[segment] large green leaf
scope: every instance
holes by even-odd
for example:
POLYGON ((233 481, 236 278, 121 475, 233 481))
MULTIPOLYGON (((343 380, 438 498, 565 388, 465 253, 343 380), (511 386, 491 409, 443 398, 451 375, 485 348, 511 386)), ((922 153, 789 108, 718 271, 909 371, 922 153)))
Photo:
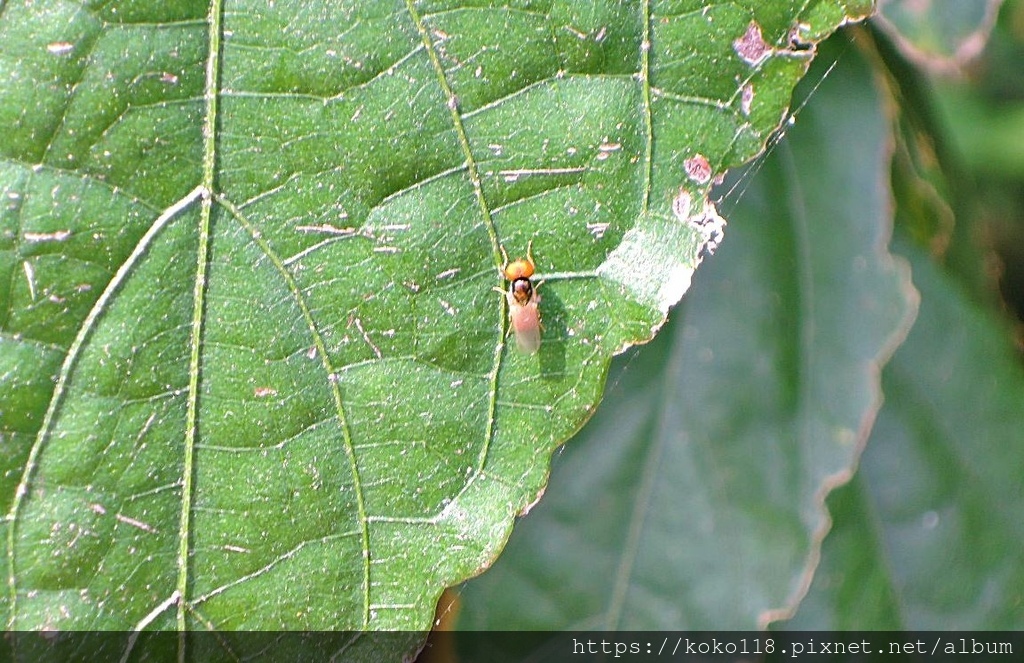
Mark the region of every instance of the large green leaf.
POLYGON ((703 202, 716 176, 756 154, 777 124, 818 40, 846 20, 868 12, 870 2, 418 2, 69 2, 0 3, 0 178, 5 198, 0 223, 0 344, 6 611, 8 628, 425 628, 440 590, 491 564, 519 512, 544 486, 550 452, 581 426, 598 401, 611 354, 650 337, 685 290, 719 219, 703 202), (496 292, 502 245, 520 255, 531 239, 540 272, 544 341, 537 356, 520 355, 506 342, 507 304, 496 292))
POLYGON ((464 586, 461 624, 471 628, 755 629, 794 609, 811 578, 829 521, 823 499, 835 485, 851 477, 880 403, 879 368, 908 330, 917 303, 907 268, 885 248, 893 219, 888 190, 889 124, 870 72, 854 49, 846 48, 730 216, 730 240, 708 264, 664 331, 633 360, 620 363, 604 406, 554 464, 551 483, 545 498, 517 528, 502 558, 488 574, 464 586))

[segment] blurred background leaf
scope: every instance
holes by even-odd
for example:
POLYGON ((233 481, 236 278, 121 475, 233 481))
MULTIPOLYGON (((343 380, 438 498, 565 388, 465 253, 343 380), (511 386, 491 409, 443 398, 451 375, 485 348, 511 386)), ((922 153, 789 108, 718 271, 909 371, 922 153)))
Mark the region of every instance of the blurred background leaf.
POLYGON ((1024 622, 1021 607, 1024 591, 1024 531, 1019 515, 1024 509, 1021 479, 1024 474, 1024 372, 1009 340, 1005 321, 970 300, 961 286, 938 269, 922 249, 904 240, 896 243, 897 250, 911 259, 922 302, 915 328, 882 373, 886 398, 854 481, 835 492, 828 502, 836 523, 826 541, 814 582, 795 619, 779 626, 815 630, 1019 630, 1024 622))
POLYGON ((905 55, 923 67, 938 71, 955 71, 980 53, 985 47, 1003 0, 979 0, 971 2, 956 0, 880 0, 876 23, 898 42, 905 55))
POLYGON ((1024 112, 1024 83, 1017 64, 1024 55, 1024 4, 1017 1, 1005 5, 983 58, 965 64, 960 78, 931 78, 916 72, 876 33, 886 70, 900 74, 887 77, 899 111, 893 124, 909 158, 894 165, 893 178, 897 204, 896 251, 911 260, 915 282, 921 293, 921 309, 913 330, 882 373, 886 398, 855 480, 829 497, 836 525, 823 546, 823 562, 796 617, 782 627, 817 629, 1020 630, 1024 624, 1024 565, 1020 514, 1024 508, 1024 376, 1020 354, 1021 276, 1024 265, 1024 173, 1010 154, 1021 129, 1005 119, 1024 112))

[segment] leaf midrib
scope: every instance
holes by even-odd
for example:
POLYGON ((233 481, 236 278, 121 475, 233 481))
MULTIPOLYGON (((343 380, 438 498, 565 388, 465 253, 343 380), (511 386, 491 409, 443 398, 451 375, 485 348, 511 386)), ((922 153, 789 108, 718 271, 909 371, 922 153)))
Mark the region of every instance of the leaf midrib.
POLYGON ((208 52, 204 93, 202 191, 195 279, 193 285, 193 313, 190 327, 187 410, 183 453, 181 505, 179 524, 177 562, 178 574, 176 586, 177 600, 176 623, 180 633, 187 629, 186 614, 189 580, 189 542, 194 476, 194 460, 198 414, 199 377, 209 253, 212 198, 215 183, 216 151, 216 132, 222 11, 222 0, 212 0, 208 16, 208 52))

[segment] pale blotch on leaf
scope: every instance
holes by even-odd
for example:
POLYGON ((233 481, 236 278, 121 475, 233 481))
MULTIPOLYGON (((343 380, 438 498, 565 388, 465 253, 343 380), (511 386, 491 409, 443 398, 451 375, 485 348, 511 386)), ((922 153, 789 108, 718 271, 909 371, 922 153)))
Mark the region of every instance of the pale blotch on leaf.
POLYGON ((711 178, 712 171, 711 166, 707 158, 703 155, 699 153, 685 160, 684 164, 684 168, 689 178, 693 181, 699 184, 706 184, 711 178))
POLYGON ((755 94, 753 86, 751 83, 747 83, 742 87, 741 96, 741 111, 746 116, 750 115, 752 104, 755 94))
POLYGON ((733 41, 733 46, 734 50, 741 59, 751 66, 755 66, 761 63, 772 51, 771 47, 764 41, 760 27, 755 21, 751 21, 746 30, 742 36, 733 41))
POLYGON ((47 45, 47 51, 54 55, 65 55, 69 53, 74 49, 73 43, 60 41, 61 42, 54 42, 47 45))
POLYGON ((679 192, 673 200, 672 207, 673 213, 678 220, 685 222, 688 220, 692 204, 692 197, 689 192, 681 188, 679 192))

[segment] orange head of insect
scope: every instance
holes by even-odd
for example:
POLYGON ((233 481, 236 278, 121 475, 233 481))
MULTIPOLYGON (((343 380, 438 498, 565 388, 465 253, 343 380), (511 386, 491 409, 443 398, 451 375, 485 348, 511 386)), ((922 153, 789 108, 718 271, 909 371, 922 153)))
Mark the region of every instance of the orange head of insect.
POLYGON ((528 244, 527 257, 518 259, 510 262, 502 246, 501 249, 505 264, 501 271, 507 280, 511 282, 508 294, 510 303, 514 303, 523 306, 531 302, 534 297, 534 287, 530 279, 535 274, 535 265, 532 255, 532 239, 528 244))
POLYGON ((503 247, 501 247, 502 254, 505 262, 502 272, 506 279, 514 283, 521 279, 529 279, 535 272, 535 265, 532 256, 532 239, 528 245, 527 256, 525 259, 521 258, 510 262, 503 247))

